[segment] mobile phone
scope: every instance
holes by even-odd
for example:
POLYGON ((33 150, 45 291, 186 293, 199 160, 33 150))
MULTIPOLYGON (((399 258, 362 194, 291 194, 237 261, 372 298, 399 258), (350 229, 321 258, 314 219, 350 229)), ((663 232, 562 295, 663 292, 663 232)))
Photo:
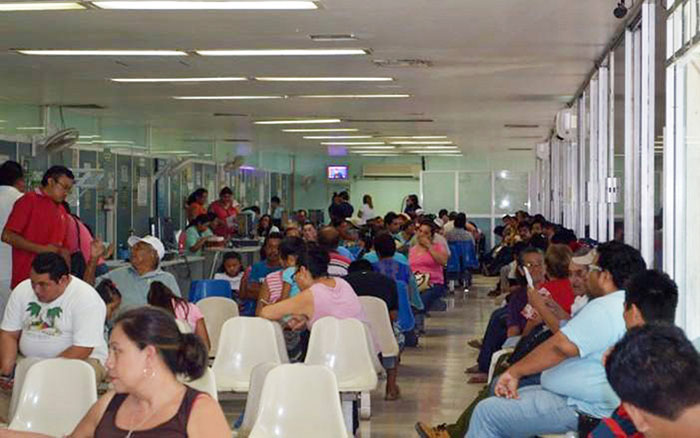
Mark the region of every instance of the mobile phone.
POLYGON ((530 273, 527 267, 523 266, 522 268, 525 274, 526 279, 529 287, 534 288, 534 283, 530 273))

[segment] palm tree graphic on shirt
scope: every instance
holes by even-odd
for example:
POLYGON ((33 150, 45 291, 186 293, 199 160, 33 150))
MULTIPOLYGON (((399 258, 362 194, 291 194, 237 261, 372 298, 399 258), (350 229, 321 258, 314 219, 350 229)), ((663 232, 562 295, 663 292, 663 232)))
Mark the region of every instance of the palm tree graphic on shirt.
POLYGON ((28 330, 35 331, 54 336, 59 336, 61 332, 56 326, 56 319, 60 317, 63 311, 60 306, 47 309, 46 312, 42 312, 42 306, 36 302, 30 302, 25 310, 29 313, 28 330))

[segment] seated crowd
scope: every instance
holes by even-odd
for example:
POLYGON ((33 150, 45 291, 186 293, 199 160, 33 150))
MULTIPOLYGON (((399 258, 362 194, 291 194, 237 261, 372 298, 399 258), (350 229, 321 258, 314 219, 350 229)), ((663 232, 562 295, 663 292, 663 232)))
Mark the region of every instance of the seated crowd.
MULTIPOLYGON (((258 262, 246 267, 236 252, 227 253, 215 278, 227 281, 242 316, 256 316, 280 323, 291 362, 304 361, 311 328, 321 317, 352 318, 369 324, 359 296, 372 296, 384 300, 399 348, 415 347, 426 330, 426 317, 448 308, 444 298, 452 289, 448 267, 464 244, 481 256, 480 272, 500 278, 492 293, 501 304, 492 313, 482 338, 468 342, 480 351, 476 364, 467 368, 471 383, 487 385, 454 423, 434 426, 418 422, 415 428, 420 437, 525 437, 577 431, 581 437, 700 436, 700 358, 681 330, 673 326, 678 298, 677 286, 666 274, 648 269, 638 250, 618 241, 600 243, 579 240, 572 231, 520 211, 495 230, 502 240, 486 254, 484 233, 462 213, 441 210, 437 216, 423 212, 415 195, 410 195, 404 212, 375 216, 371 197, 367 194, 356 219, 347 192, 333 197, 328 225, 312 223, 303 209, 286 222, 280 199, 273 196, 269 216, 250 208, 258 238, 263 240, 258 262), (510 354, 491 364, 494 353, 507 347, 510 354), (403 324, 406 314, 415 324, 403 324)), ((160 268, 166 249, 156 236, 130 237, 129 265, 109 271, 103 263, 111 252, 63 205, 75 178, 69 169, 56 165, 46 172, 39 188, 13 200, 2 233, 2 241, 11 247, 11 278, 7 278, 12 292, 1 290, 2 320, 0 324, 0 421, 8 422, 30 364, 41 359, 58 357, 83 360, 94 369, 96 382, 111 384, 78 425, 71 437, 144 436, 225 437, 231 433, 220 406, 209 396, 179 383, 178 374, 196 379, 205 373, 211 344, 201 309, 184 299, 174 276, 160 268)), ((195 256, 217 236, 228 240, 236 234, 239 207, 226 187, 218 200, 207 207, 207 191, 199 188, 188 199, 183 251, 195 256)), ((402 396, 397 380, 400 359, 378 355, 387 373, 385 399, 394 401, 402 396)), ((3 163, 3 185, 23 186, 22 169, 3 163)), ((469 287, 469 272, 458 272, 457 280, 469 287)), ((0 437, 36 435, 0 430, 0 437)))

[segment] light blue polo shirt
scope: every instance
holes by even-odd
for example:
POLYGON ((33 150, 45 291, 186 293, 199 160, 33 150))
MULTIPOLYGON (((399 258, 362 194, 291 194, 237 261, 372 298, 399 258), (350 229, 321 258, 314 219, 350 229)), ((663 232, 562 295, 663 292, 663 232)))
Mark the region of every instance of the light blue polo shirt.
POLYGON ((182 296, 175 277, 171 273, 163 271, 159 268, 141 276, 132 266, 128 266, 121 268, 115 269, 96 279, 96 286, 104 279, 109 279, 114 282, 122 297, 122 302, 118 310, 119 314, 132 308, 139 307, 147 305, 147 298, 151 283, 155 281, 160 281, 172 291, 177 296, 182 296))
POLYGON ((543 372, 541 376, 541 385, 545 389, 568 398, 567 403, 577 410, 598 418, 609 417, 620 404, 620 400, 608 382, 602 361, 602 357, 609 347, 613 346, 624 336, 626 329, 623 317, 625 292, 621 290, 592 300, 560 330, 563 334, 579 348, 580 357, 571 358, 550 369, 543 372))
MULTIPOLYGON (((364 255, 363 258, 373 264, 378 262, 379 258, 376 251, 372 250, 364 255)), ((408 259, 405 255, 395 251, 393 259, 402 264, 409 265, 408 259)))

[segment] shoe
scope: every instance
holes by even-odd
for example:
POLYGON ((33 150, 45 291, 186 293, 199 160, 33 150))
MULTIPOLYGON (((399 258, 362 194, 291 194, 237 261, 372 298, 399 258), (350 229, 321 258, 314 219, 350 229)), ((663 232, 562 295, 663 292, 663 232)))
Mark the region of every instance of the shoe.
POLYGON ((488 380, 488 378, 487 374, 483 373, 479 373, 475 374, 469 379, 467 383, 470 384, 486 384, 488 380))
POLYGON ((468 342, 468 346, 469 346, 476 349, 481 349, 482 345, 482 341, 478 339, 473 339, 468 342))
POLYGON ((479 368, 478 364, 475 365, 466 369, 465 372, 467 374, 478 374, 482 372, 479 369, 479 368))
POLYGON ((499 288, 492 290, 487 294, 490 297, 495 297, 499 295, 500 295, 501 292, 499 288))
POLYGON ((415 426, 415 430, 421 438, 450 438, 450 434, 449 436, 444 423, 435 427, 432 427, 421 422, 417 422, 415 426))

